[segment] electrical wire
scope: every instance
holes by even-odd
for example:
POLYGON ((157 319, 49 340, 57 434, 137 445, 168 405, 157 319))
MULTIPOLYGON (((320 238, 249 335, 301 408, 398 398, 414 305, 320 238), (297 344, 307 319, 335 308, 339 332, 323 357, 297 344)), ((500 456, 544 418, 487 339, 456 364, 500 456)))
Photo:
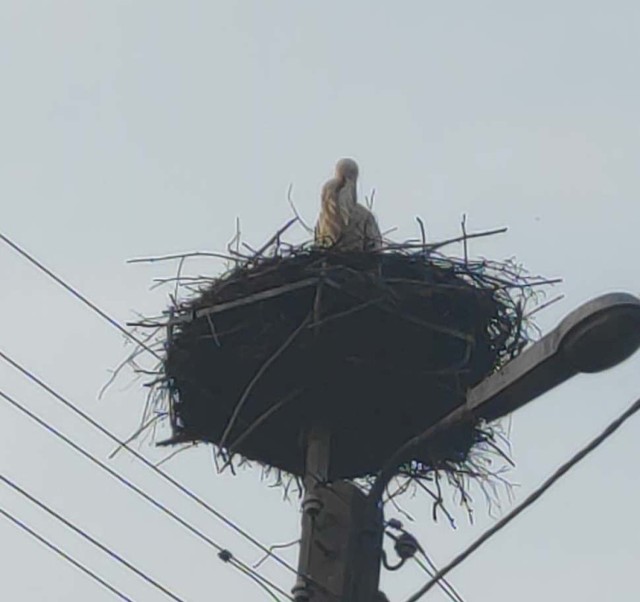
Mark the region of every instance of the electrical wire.
MULTIPOLYGON (((446 579, 442 579, 439 583, 439 587, 448 598, 454 602, 464 602, 464 599, 446 579)), ((431 578, 433 578, 437 572, 437 569, 431 567, 422 560, 416 556, 412 558, 420 568, 431 578)))
POLYGON ((170 598, 177 602, 184 602, 184 599, 171 592, 171 591, 136 567, 128 561, 82 529, 38 499, 4 475, 0 474, 0 478, 5 484, 43 510, 87 541, 97 547, 114 560, 125 567, 170 598))
POLYGON ((243 568, 238 567, 240 571, 244 573, 247 577, 254 581, 263 591, 268 594, 270 598, 276 602, 280 602, 279 598, 275 594, 250 572, 247 571, 243 568))
POLYGON ((219 556, 223 561, 228 562, 235 568, 239 566, 246 571, 253 573, 255 577, 273 589, 289 599, 294 600, 289 594, 278 586, 250 568, 247 564, 232 556, 230 552, 161 503, 87 451, 68 437, 46 422, 19 402, 0 389, 0 397, 38 424, 43 428, 53 434, 115 479, 139 495, 152 505, 175 521, 219 552, 219 556))
MULTIPOLYGON (((276 554, 246 531, 225 516, 181 483, 160 469, 141 454, 127 445, 107 429, 102 426, 25 368, 21 366, 0 350, 0 357, 48 392, 65 405, 121 447, 125 448, 136 458, 202 507, 230 528, 235 531, 294 575, 299 577, 299 572, 286 561, 276 554)), ((162 359, 157 353, 125 328, 114 318, 108 314, 76 289, 70 285, 16 243, 0 232, 0 239, 83 303, 107 322, 158 359, 162 359)))
POLYGON ((17 526, 26 532, 77 568, 89 576, 101 585, 126 602, 133 602, 133 600, 90 569, 75 559, 53 543, 48 540, 14 516, 0 508, 0 513, 6 518, 11 521, 17 526))
POLYGON ((519 505, 502 519, 486 531, 468 547, 443 568, 427 583, 414 594, 405 602, 416 602, 446 575, 460 564, 494 535, 506 526, 521 513, 539 499, 543 494, 576 465, 611 436, 625 422, 640 410, 640 398, 612 422, 598 435, 563 464, 519 505))
POLYGON ((295 575, 298 576, 298 571, 255 538, 182 484, 150 461, 144 456, 114 434, 45 382, 0 349, 0 358, 48 393, 70 410, 112 441, 126 450, 149 469, 159 475, 173 486, 193 500, 227 526, 239 534, 259 549, 295 575))
POLYGON ((43 272, 66 290, 99 315, 111 325, 117 329, 123 334, 135 342, 158 359, 162 359, 159 354, 131 333, 116 320, 110 316, 76 289, 71 286, 17 244, 0 232, 0 239, 43 272))
MULTIPOLYGON (((386 522, 386 526, 394 530, 398 530, 402 533, 401 537, 396 536, 387 529, 384 533, 393 540, 396 552, 401 559, 399 564, 395 567, 391 567, 387 565, 385 552, 383 550, 383 565, 389 570, 395 570, 402 567, 408 558, 412 558, 416 563, 430 578, 434 577, 438 570, 435 564, 414 536, 404 529, 399 521, 392 519, 386 522), (402 553, 398 546, 402 544, 402 537, 409 538, 409 542, 412 543, 413 552, 409 555, 402 553), (419 553, 423 557, 427 564, 417 557, 415 553, 419 553)), ((463 598, 445 577, 436 584, 452 602, 464 602, 463 598)))

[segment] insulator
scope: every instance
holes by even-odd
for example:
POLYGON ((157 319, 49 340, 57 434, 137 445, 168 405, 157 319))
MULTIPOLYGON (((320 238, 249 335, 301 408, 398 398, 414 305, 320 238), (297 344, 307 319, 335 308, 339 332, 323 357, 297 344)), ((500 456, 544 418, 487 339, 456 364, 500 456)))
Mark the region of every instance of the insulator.
POLYGON ((419 548, 419 545, 415 537, 404 531, 396 540, 394 546, 395 550, 399 557, 405 560, 414 556, 419 548))
POLYGON ((392 518, 387 521, 387 526, 390 528, 397 530, 402 530, 403 526, 401 521, 395 518, 392 518))
POLYGON ((292 589, 293 598, 295 602, 307 602, 310 600, 311 596, 308 586, 305 580, 300 577, 292 589))
POLYGON ((302 503, 302 507, 303 511, 313 517, 317 516, 320 512, 324 505, 320 497, 311 493, 306 493, 302 503))

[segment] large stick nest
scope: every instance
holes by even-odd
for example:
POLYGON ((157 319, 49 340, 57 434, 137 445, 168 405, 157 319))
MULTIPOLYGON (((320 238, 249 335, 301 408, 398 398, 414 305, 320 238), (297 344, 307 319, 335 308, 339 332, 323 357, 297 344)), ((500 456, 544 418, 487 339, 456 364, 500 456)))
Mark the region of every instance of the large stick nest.
MULTIPOLYGON (((208 282, 184 302, 175 302, 171 309, 163 365, 155 387, 161 401, 168 409, 173 437, 164 443, 211 442, 227 462, 237 455, 298 476, 304 473, 304 435, 313 423, 321 423, 332 432, 330 479, 373 476, 399 446, 464 402, 466 391, 517 355, 528 341, 523 310, 534 286, 547 282, 524 275, 512 262, 501 263, 447 257, 437 252, 439 245, 396 245, 378 253, 342 253, 305 247, 281 246, 277 240, 269 249, 238 261, 230 271, 208 282)), ((463 424, 417 452, 413 461, 403 467, 403 474, 428 475, 432 470, 463 465, 474 445, 488 440, 492 429, 480 423, 463 424)))

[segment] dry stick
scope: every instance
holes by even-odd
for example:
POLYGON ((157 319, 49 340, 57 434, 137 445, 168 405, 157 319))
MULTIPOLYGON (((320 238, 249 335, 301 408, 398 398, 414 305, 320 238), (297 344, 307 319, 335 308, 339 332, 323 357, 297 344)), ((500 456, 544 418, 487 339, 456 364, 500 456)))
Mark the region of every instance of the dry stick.
POLYGON ((469 239, 483 237, 505 233, 509 229, 506 227, 469 234, 445 240, 440 242, 424 245, 417 243, 402 244, 404 243, 390 245, 386 248, 395 249, 400 249, 423 248, 430 251, 441 248, 442 247, 469 239))
POLYGON ((292 197, 293 184, 291 182, 288 187, 287 194, 287 200, 292 211, 299 222, 302 226, 308 233, 313 234, 314 230, 305 222, 298 212, 292 197))
POLYGON ((117 453, 134 441, 137 437, 159 420, 160 420, 166 417, 162 415, 155 415, 147 421, 142 424, 133 434, 121 443, 114 448, 112 452, 108 455, 108 459, 111 459, 117 455, 117 453))
POLYGON ((274 544, 269 546, 269 550, 270 554, 266 554, 258 561, 252 565, 252 568, 256 569, 260 567, 270 556, 274 550, 279 549, 284 549, 295 545, 301 541, 299 538, 290 542, 281 544, 274 544))
POLYGON ((184 257, 179 260, 178 267, 175 284, 174 291, 174 296, 177 300, 178 297, 179 287, 182 271, 186 258, 184 257))
POLYGON ((407 511, 402 508, 395 499, 395 497, 393 497, 386 501, 388 501, 392 504, 396 511, 406 518, 412 522, 416 521, 415 520, 414 517, 410 515, 407 511))
MULTIPOLYGON (((381 232, 381 235, 383 239, 388 235, 398 230, 400 228, 396 227, 392 227, 381 232)), ((383 246, 381 250, 385 249, 384 248, 384 246, 383 246)))
POLYGON ((250 257, 249 263, 261 257, 265 250, 269 248, 273 243, 277 241, 284 232, 289 229, 292 225, 298 221, 297 216, 287 222, 261 247, 257 251, 251 259, 250 257))
POLYGON ((213 321, 210 314, 206 314, 205 318, 206 317, 211 334, 216 345, 219 349, 221 346, 220 341, 218 337, 217 330, 213 321))
POLYGON ((381 498, 387 484, 394 474, 400 464, 405 461, 408 454, 416 448, 432 439, 435 435, 460 422, 472 414, 465 403, 459 406, 449 413, 444 418, 403 444, 390 458, 381 469, 369 493, 369 496, 373 503, 377 503, 381 498))
POLYGON ((604 442, 625 422, 640 410, 640 398, 613 421, 597 436, 562 465, 518 506, 506 516, 484 533, 473 543, 444 567, 424 586, 405 602, 415 602, 431 589, 436 583, 462 562, 496 533, 503 528, 527 508, 540 498, 545 492, 570 470, 604 442))
POLYGON ((422 245, 426 247, 426 231, 424 223, 422 219, 418 216, 417 215, 416 220, 418 222, 421 233, 421 237, 422 245))
POLYGON ((455 519, 449 512, 445 506, 440 490, 439 481, 436 481, 436 486, 439 493, 435 493, 424 484, 420 478, 416 477, 411 477, 416 484, 434 500, 432 514, 434 518, 434 522, 437 522, 437 515, 438 509, 443 513, 452 528, 455 528, 455 519))
POLYGON ((301 394, 303 390, 301 387, 291 392, 278 402, 264 412, 253 422, 246 429, 232 444, 230 444, 228 452, 229 458, 222 467, 221 472, 225 469, 227 465, 231 460, 232 455, 237 449, 240 444, 244 441, 262 424, 272 415, 278 411, 283 407, 292 401, 301 394))
POLYGON ((385 503, 391 501, 397 496, 402 495, 408 490, 412 483, 411 478, 407 478, 404 483, 400 483, 400 484, 393 493, 389 491, 389 486, 386 487, 387 498, 382 502, 385 503))
MULTIPOLYGON (((377 306, 382 310, 397 317, 424 327, 430 330, 451 336, 462 340, 468 343, 475 342, 472 336, 448 327, 430 323, 408 315, 396 311, 381 304, 377 306)), ((336 290, 341 291, 361 301, 361 299, 343 287, 337 282, 330 278, 325 278, 325 282, 336 290)))
POLYGON ((312 277, 300 281, 273 288, 263 291, 232 301, 212 305, 202 309, 190 310, 185 310, 187 313, 177 317, 172 320, 172 324, 176 324, 189 321, 212 314, 218 313, 268 299, 288 293, 298 289, 316 284, 318 281, 318 277, 312 277))
POLYGON ((242 246, 247 250, 253 255, 256 253, 256 249, 255 249, 245 242, 241 242, 242 246))
MULTIPOLYGON (((121 370, 135 360, 136 357, 147 349, 144 347, 137 347, 123 360, 121 362, 112 372, 106 383, 103 385, 98 394, 98 400, 101 400, 106 391, 118 376, 121 370)), ((146 336, 143 340, 146 345, 157 333, 163 325, 153 326, 154 330, 146 336)))
POLYGON ((238 258, 220 253, 195 251, 186 253, 168 255, 151 257, 135 258, 127 260, 126 263, 130 264, 137 263, 153 263, 163 261, 194 257, 212 257, 234 261, 238 258))
POLYGON ((367 197, 365 194, 365 201, 367 208, 371 211, 373 210, 374 200, 376 192, 375 188, 372 188, 370 195, 367 197))
POLYGON ((565 298, 565 294, 561 294, 535 308, 522 318, 527 319, 534 315, 540 311, 546 309, 551 305, 565 298))
POLYGON ((182 276, 179 278, 173 277, 153 278, 152 281, 157 285, 166 284, 172 282, 176 280, 180 280, 180 282, 211 282, 216 280, 213 277, 201 275, 197 276, 182 276))
POLYGON ((161 460, 155 464, 156 468, 160 467, 160 466, 165 464, 177 455, 187 450, 197 446, 199 442, 194 441, 189 443, 182 447, 180 447, 174 451, 170 453, 161 460))
POLYGON ((308 325, 307 328, 313 329, 332 321, 340 319, 363 310, 373 305, 380 303, 383 299, 381 296, 362 303, 349 309, 329 316, 318 321, 315 321, 308 325))
POLYGON ((251 379, 237 403, 231 416, 224 430, 218 447, 223 448, 230 432, 234 425, 250 394, 254 387, 262 376, 271 365, 291 344, 300 333, 307 325, 312 317, 310 313, 302 322, 289 336, 284 342, 264 363, 251 379))
POLYGON ((464 258, 465 266, 468 262, 468 237, 466 229, 466 214, 463 215, 461 222, 461 227, 464 238, 463 240, 464 258))
POLYGON ((142 328, 154 328, 158 329, 163 327, 167 324, 164 322, 154 322, 147 320, 143 321, 135 322, 126 322, 126 325, 130 327, 137 328, 135 327, 142 328))

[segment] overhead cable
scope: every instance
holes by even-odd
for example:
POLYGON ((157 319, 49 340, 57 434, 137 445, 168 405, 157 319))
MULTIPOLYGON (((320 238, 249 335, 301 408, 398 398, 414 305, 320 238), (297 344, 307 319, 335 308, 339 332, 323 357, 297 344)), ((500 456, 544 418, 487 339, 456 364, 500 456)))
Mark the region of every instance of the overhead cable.
POLYGON ((22 521, 0 507, 0 513, 6 518, 60 556, 77 568, 89 576, 94 580, 125 602, 134 602, 133 600, 99 575, 93 571, 38 533, 22 521))
POLYGON ((240 567, 246 571, 253 573, 256 578, 288 598, 293 599, 288 593, 252 569, 244 562, 236 558, 225 548, 161 503, 97 458, 85 450, 75 442, 39 417, 19 402, 0 389, 0 397, 45 429, 63 441, 72 448, 121 483, 139 495, 152 505, 177 522, 182 526, 219 552, 219 557, 236 568, 240 567))
POLYGON ((640 410, 640 398, 632 404, 632 405, 613 421, 597 436, 562 465, 539 487, 535 490, 518 506, 485 532, 469 546, 444 567, 427 583, 409 598, 405 602, 416 602, 446 575, 460 564, 494 535, 504 528, 514 519, 537 500, 564 475, 611 436, 622 424, 640 410))
POLYGON ((135 574, 170 598, 177 602, 184 602, 184 599, 175 594, 118 554, 69 520, 38 499, 4 475, 0 474, 0 480, 15 491, 63 524, 68 528, 102 551, 115 561, 124 566, 135 574))

